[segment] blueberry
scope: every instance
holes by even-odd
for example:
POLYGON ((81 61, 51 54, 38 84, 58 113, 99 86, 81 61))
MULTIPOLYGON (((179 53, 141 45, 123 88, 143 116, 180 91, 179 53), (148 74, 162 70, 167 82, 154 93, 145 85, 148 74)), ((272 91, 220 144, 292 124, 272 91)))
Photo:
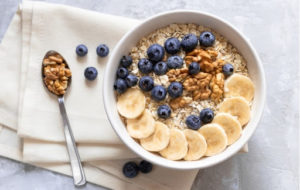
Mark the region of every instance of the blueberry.
POLYGON ((200 67, 199 63, 195 62, 193 62, 189 65, 188 70, 189 68, 189 74, 192 75, 196 74, 200 72, 200 67))
POLYGON ((152 78, 153 77, 145 76, 141 78, 139 82, 139 87, 144 91, 148 91, 152 90, 154 86, 154 82, 152 78))
POLYGON ((127 69, 123 67, 119 67, 121 68, 118 68, 117 73, 117 77, 125 79, 128 75, 129 73, 127 69))
POLYGON ((115 90, 120 94, 124 93, 127 89, 128 88, 125 80, 124 79, 120 79, 120 78, 116 80, 113 87, 114 87, 114 91, 115 90))
POLYGON ((139 168, 137 164, 134 162, 128 162, 124 164, 123 169, 123 173, 126 177, 131 178, 133 178, 137 176, 139 172, 139 168))
POLYGON ((88 52, 88 49, 85 45, 81 44, 76 47, 76 51, 77 55, 81 57, 85 56, 88 52))
POLYGON ((201 110, 200 114, 200 118, 203 123, 209 123, 213 120, 214 116, 214 114, 213 110, 209 108, 204 108, 206 109, 201 110))
POLYGON ((109 54, 109 50, 108 46, 104 44, 100 44, 96 49, 96 51, 97 55, 101 57, 105 57, 109 54))
POLYGON ((179 56, 172 56, 167 59, 167 64, 170 69, 173 69, 182 67, 183 63, 183 59, 179 56))
POLYGON ((142 160, 139 165, 139 170, 143 173, 148 173, 152 171, 153 165, 149 162, 145 160, 142 160))
POLYGON ((201 33, 199 39, 200 45, 204 47, 208 47, 213 46, 215 39, 215 37, 211 32, 205 31, 201 33))
POLYGON ((177 38, 173 37, 168 39, 167 39, 164 44, 165 49, 167 53, 171 54, 175 54, 179 52, 180 48, 180 42, 177 38))
POLYGON ((151 72, 152 72, 153 68, 153 65, 151 61, 145 58, 141 58, 143 59, 140 59, 138 63, 138 67, 140 71, 141 72, 145 74, 147 74, 151 72))
POLYGON ((154 73, 157 75, 162 75, 166 74, 166 73, 168 69, 168 67, 166 63, 161 61, 161 62, 156 63, 154 66, 154 73))
POLYGON ((132 57, 130 56, 123 56, 120 61, 120 65, 124 67, 129 67, 132 63, 132 57))
POLYGON ((184 36, 181 42, 181 47, 182 47, 184 51, 189 52, 191 51, 197 46, 198 42, 197 36, 193 34, 188 34, 184 36))
POLYGON ((97 69, 94 67, 87 67, 84 72, 84 77, 85 75, 86 79, 91 81, 96 79, 96 78, 98 74, 97 69))
POLYGON ((130 74, 126 77, 125 81, 126 79, 126 83, 128 87, 132 87, 136 85, 138 81, 138 77, 132 74, 130 74))
POLYGON ((188 127, 189 128, 194 130, 198 130, 201 126, 201 121, 199 117, 195 115, 192 115, 188 116, 186 120, 186 124, 188 127))
POLYGON ((167 105, 163 105, 159 106, 159 107, 157 111, 158 116, 161 118, 165 119, 169 118, 171 114, 171 110, 169 106, 167 105))
POLYGON ((159 85, 157 86, 156 86, 152 89, 151 94, 151 98, 155 100, 155 101, 159 101, 164 100, 167 94, 167 92, 165 88, 163 86, 159 85))
POLYGON ((169 95, 173 98, 176 98, 182 95, 183 91, 183 87, 181 83, 177 82, 173 82, 169 85, 168 90, 169 95))
POLYGON ((153 61, 154 62, 158 62, 162 60, 164 56, 165 52, 164 53, 164 49, 161 45, 157 44, 154 44, 152 45, 148 48, 147 53, 149 60, 153 61))
POLYGON ((225 76, 229 76, 233 74, 234 70, 234 68, 232 64, 228 63, 226 64, 222 67, 223 72, 225 76))

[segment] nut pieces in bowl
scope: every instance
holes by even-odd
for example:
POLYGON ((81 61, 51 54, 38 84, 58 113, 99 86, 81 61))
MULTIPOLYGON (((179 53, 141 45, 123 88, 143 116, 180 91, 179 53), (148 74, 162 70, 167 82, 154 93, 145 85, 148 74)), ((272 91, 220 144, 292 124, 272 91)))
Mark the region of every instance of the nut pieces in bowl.
POLYGON ((240 54, 224 37, 208 28, 194 24, 172 24, 157 30, 142 38, 128 55, 124 55, 121 59, 114 87, 117 100, 117 107, 119 114, 127 128, 127 132, 146 150, 160 155, 168 160, 198 160, 205 156, 213 156, 220 153, 239 139, 245 126, 249 122, 251 106, 255 90, 254 84, 249 77, 246 61, 240 54), (126 71, 126 75, 120 75, 120 71, 126 71))

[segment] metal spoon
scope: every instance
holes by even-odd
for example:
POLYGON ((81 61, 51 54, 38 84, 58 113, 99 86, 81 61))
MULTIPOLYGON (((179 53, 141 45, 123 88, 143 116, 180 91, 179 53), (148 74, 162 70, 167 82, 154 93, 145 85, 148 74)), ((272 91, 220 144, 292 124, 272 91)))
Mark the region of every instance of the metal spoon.
MULTIPOLYGON (((68 151, 73 175, 74 182, 75 186, 81 186, 85 184, 86 184, 86 179, 84 171, 81 162, 74 138, 70 125, 66 111, 64 103, 64 95, 58 95, 53 92, 50 91, 47 86, 44 80, 43 81, 45 86, 49 91, 50 92, 58 97, 59 106, 63 121, 64 125, 64 132, 68 151)), ((58 52, 52 50, 47 52, 43 60, 47 58, 52 55, 60 55, 63 59, 67 69, 69 67, 65 60, 58 52)), ((43 70, 44 72, 44 65, 42 62, 42 78, 43 80, 45 76, 43 70)), ((70 86, 72 77, 71 75, 68 80, 67 87, 67 88, 70 86)))

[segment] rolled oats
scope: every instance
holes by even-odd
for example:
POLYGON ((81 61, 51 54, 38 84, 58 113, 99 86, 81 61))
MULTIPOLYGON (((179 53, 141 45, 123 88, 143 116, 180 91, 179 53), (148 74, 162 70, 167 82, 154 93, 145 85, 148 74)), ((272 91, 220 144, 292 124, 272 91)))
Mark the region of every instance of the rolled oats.
MULTIPOLYGON (((129 69, 134 74, 141 78, 144 74, 140 73, 137 66, 138 62, 141 58, 147 58, 147 48, 151 45, 155 43, 162 45, 164 44, 165 40, 171 37, 175 37, 181 40, 183 36, 189 33, 196 34, 198 37, 202 31, 211 31, 215 36, 215 42, 213 46, 205 49, 202 49, 199 45, 191 52, 187 53, 182 50, 176 54, 184 58, 184 63, 182 68, 169 70, 166 75, 160 76, 151 73, 147 75, 152 77, 157 85, 161 85, 167 88, 171 82, 177 81, 183 84, 184 89, 182 97, 173 99, 167 95, 165 100, 158 102, 151 100, 150 93, 145 93, 146 99, 146 109, 150 110, 154 118, 164 123, 171 128, 175 127, 181 129, 186 128, 185 120, 188 115, 197 114, 204 108, 211 108, 217 115, 217 104, 223 100, 224 86, 224 82, 225 78, 222 72, 222 68, 225 63, 230 63, 235 67, 235 72, 243 75, 248 76, 248 72, 245 59, 238 52, 224 37, 208 28, 194 24, 172 24, 166 27, 161 28, 147 35, 140 40, 135 47, 132 48, 129 54, 132 56, 133 62, 129 69), (164 104, 169 104, 172 109, 171 117, 167 119, 162 119, 157 116, 157 108, 164 104), (188 67, 191 62, 196 62, 200 64, 201 72, 195 75, 188 75, 188 67)), ((168 55, 165 55, 163 61, 166 61, 168 55)))

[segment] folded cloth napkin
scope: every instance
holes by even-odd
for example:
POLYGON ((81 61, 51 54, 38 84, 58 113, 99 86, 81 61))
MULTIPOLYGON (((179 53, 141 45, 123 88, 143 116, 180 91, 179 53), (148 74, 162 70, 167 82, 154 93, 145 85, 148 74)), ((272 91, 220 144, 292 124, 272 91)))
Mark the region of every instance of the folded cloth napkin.
MULTIPOLYGON (((146 175, 138 175, 135 179, 130 179, 123 176, 122 171, 122 165, 129 160, 116 160, 112 161, 108 160, 106 161, 102 161, 84 162, 83 165, 86 176, 88 181, 108 188, 115 189, 140 189, 150 190, 154 189, 167 190, 173 190, 190 189, 198 170, 181 171, 177 171, 168 169, 162 167, 154 166, 153 171, 146 175)), ((15 131, 8 128, 4 127, 0 134, 0 155, 16 160, 25 162, 22 158, 22 144, 21 140, 17 135, 15 131)), ((67 175, 72 175, 70 167, 68 163, 55 162, 57 163, 34 163, 34 165, 53 171, 61 173, 67 175)), ((61 153, 59 152, 54 152, 54 155, 61 153)))
MULTIPOLYGON (((35 52, 49 45, 40 37, 46 34, 45 30, 51 30, 50 35, 55 35, 54 42, 57 36, 52 33, 56 33, 58 28, 63 32, 65 27, 74 27, 73 15, 81 15, 81 17, 76 19, 77 25, 83 26, 83 21, 88 22, 92 21, 95 25, 99 24, 94 19, 101 23, 107 21, 123 23, 126 19, 91 12, 59 5, 53 5, 35 2, 24 2, 23 6, 22 13, 18 12, 15 16, 0 46, 1 50, 1 64, 4 71, 11 69, 10 77, 16 76, 15 82, 4 86, 8 93, 6 97, 18 102, 20 106, 19 123, 17 122, 18 114, 18 106, 16 109, 8 100, 6 106, 12 108, 10 111, 3 106, 2 110, 11 113, 12 118, 1 116, 0 122, 6 126, 0 133, 0 155, 8 157, 16 160, 28 162, 22 158, 27 156, 27 160, 32 161, 35 165, 69 175, 71 175, 69 164, 64 163, 67 158, 66 150, 60 149, 64 146, 59 138, 55 139, 51 142, 39 141, 42 140, 51 140, 40 138, 30 134, 30 132, 41 131, 45 130, 44 125, 46 125, 45 121, 41 123, 40 128, 32 128, 28 135, 26 132, 22 133, 23 121, 25 126, 30 124, 22 120, 28 116, 34 120, 41 115, 34 112, 29 116, 25 110, 27 105, 26 102, 30 101, 28 110, 34 109, 32 105, 38 106, 40 105, 27 98, 27 93, 35 95, 34 91, 27 87, 36 87, 36 84, 30 80, 33 76, 29 71, 37 69, 31 63, 41 61, 35 52), (37 28, 34 26, 53 19, 48 20, 49 15, 59 15, 60 12, 62 15, 59 20, 54 19, 59 25, 46 25, 52 27, 46 28, 37 28), (23 140, 14 132, 18 124, 20 131, 18 132, 21 137, 32 137, 32 139, 25 138, 23 147, 23 140), (10 93, 23 94, 25 98, 21 98, 10 96, 10 93), (41 152, 39 146, 43 149, 45 157, 41 158, 41 152), (40 163, 44 158, 48 158, 48 162, 40 163), (65 155, 57 159, 54 155, 65 155), (82 19, 86 16, 88 18, 97 17, 93 19, 82 19), (10 60, 9 64, 6 60, 10 60)), ((151 189, 155 188, 164 189, 189 189, 198 171, 197 170, 185 171, 175 171, 155 166, 153 172, 146 176, 141 175, 132 181, 124 177, 120 171, 122 166, 126 160, 120 160, 118 161, 84 162, 84 167, 88 181, 110 188, 117 189, 151 189), (176 178, 184 179, 182 181, 176 178)), ((122 146, 110 127, 106 127, 102 131, 115 140, 101 141, 93 140, 84 140, 81 142, 98 143, 107 143, 99 146, 101 150, 97 156, 104 152, 129 152, 126 148, 121 148, 117 146, 122 146)), ((79 148, 80 154, 88 160, 92 160, 94 152, 99 144, 79 144, 79 148)), ((92 39, 99 38, 95 33, 93 38, 86 32, 84 36, 78 35, 78 40, 89 39, 87 45, 92 44, 95 49, 98 42, 92 42, 92 39)), ((71 30, 66 30, 65 38, 59 38, 67 41, 70 35, 76 35, 82 28, 77 26, 71 30)), ((68 53, 64 54, 63 48, 59 48, 62 43, 57 44, 53 42, 50 47, 57 50, 63 54, 70 64, 68 53)), ((97 61, 90 62, 89 56, 85 61, 76 60, 78 64, 95 64, 101 72, 103 65, 97 66, 97 61)), ((84 112, 82 118, 90 118, 84 112)), ((117 29, 124 30, 128 28, 122 26, 117 29)), ((4 100, 5 96, 0 96, 0 101, 4 100)), ((55 111, 54 106, 50 109, 50 117, 51 111, 55 111)), ((87 128, 82 131, 91 130, 94 128, 87 128)), ((83 70, 75 75, 82 75, 83 70)), ((107 157, 108 161, 114 157, 107 157)), ((109 34, 114 34, 108 29, 109 34)), ((76 117, 77 112, 72 112, 76 117)), ((37 124, 32 120, 32 125, 37 124)), ((42 94, 39 90, 36 94, 42 94)), ((47 99, 52 97, 44 96, 47 99)), ((89 24, 89 29, 93 26, 89 24)), ((105 43, 110 45, 110 41, 105 43)), ((74 43, 72 47, 78 45, 74 43)), ((92 94, 91 90, 86 90, 92 94)), ((53 98, 52 103, 56 103, 53 98)), ((44 101, 37 100, 39 103, 44 101)), ((102 26, 108 27, 108 24, 102 26)), ((71 68, 75 65, 72 63, 71 68)), ((40 83, 37 79, 35 82, 40 83)), ((74 91, 74 87, 70 90, 74 91)), ((103 123, 101 119, 99 123, 103 123)), ((98 85, 101 84, 98 80, 98 85)), ((93 139, 94 134, 91 134, 93 139)), ((118 155, 115 153, 111 155, 118 155)), ((63 46, 67 48, 71 47, 63 46)))

